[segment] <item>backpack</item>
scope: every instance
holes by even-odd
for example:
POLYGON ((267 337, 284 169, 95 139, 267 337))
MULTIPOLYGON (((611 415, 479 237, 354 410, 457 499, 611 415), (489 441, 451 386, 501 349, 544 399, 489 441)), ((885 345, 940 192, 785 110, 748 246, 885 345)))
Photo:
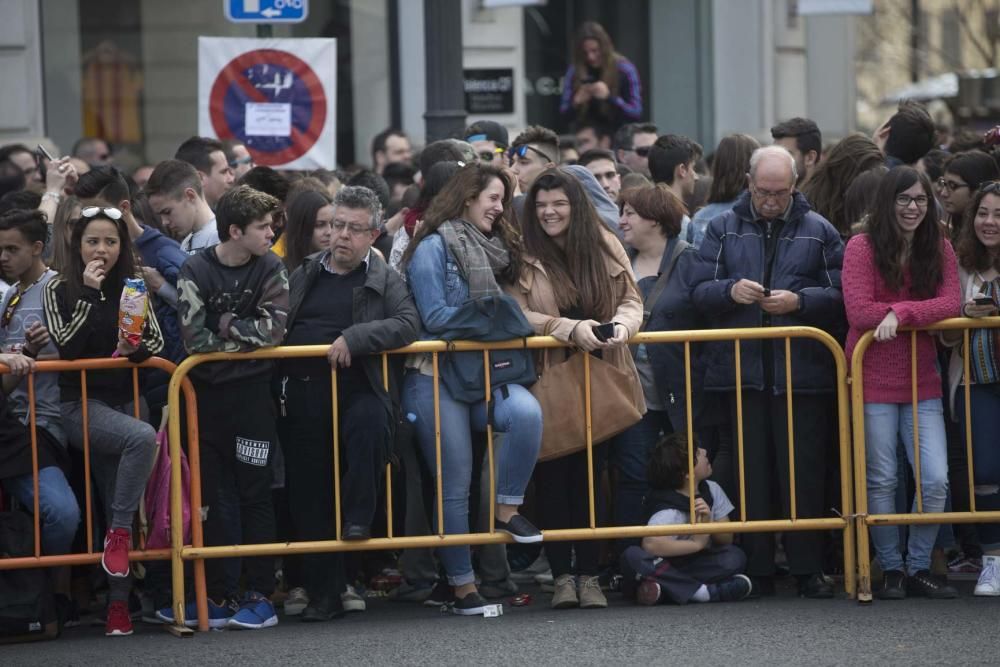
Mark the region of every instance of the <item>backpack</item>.
MULTIPOLYGON (((59 631, 55 603, 48 575, 44 568, 0 570, 0 644, 57 638, 59 631)), ((12 558, 33 556, 34 532, 31 515, 18 511, 0 512, 0 558, 12 558)))
MULTIPOLYGON (((147 531, 145 549, 156 549, 169 548, 171 544, 171 462, 168 435, 166 427, 168 410, 164 408, 161 427, 157 434, 156 441, 158 449, 153 469, 148 480, 143 504, 147 531)), ((182 505, 182 512, 184 528, 184 543, 189 545, 191 537, 190 472, 186 454, 181 449, 182 505)))

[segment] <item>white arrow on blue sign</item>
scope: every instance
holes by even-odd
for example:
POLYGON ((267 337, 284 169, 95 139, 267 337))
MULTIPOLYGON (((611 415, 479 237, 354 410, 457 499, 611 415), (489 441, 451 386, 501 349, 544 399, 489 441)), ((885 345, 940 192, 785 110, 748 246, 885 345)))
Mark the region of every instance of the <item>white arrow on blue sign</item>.
POLYGON ((225 11, 227 20, 237 23, 296 23, 304 21, 308 15, 308 0, 224 0, 225 11))

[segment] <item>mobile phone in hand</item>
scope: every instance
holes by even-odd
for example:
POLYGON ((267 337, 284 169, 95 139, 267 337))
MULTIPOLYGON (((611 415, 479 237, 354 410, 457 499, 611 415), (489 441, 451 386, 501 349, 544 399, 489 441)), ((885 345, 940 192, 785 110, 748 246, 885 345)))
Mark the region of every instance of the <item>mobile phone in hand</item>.
POLYGON ((47 150, 43 145, 39 143, 36 148, 36 151, 40 157, 51 162, 55 159, 47 150))
POLYGON ((974 297, 973 300, 976 305, 983 306, 990 306, 994 305, 993 297, 980 295, 974 297))
POLYGON ((606 342, 615 336, 614 327, 614 323, 607 323, 592 327, 596 338, 602 342, 606 342))
POLYGON ((765 298, 771 296, 771 292, 770 288, 765 287, 763 290, 763 294, 765 298))

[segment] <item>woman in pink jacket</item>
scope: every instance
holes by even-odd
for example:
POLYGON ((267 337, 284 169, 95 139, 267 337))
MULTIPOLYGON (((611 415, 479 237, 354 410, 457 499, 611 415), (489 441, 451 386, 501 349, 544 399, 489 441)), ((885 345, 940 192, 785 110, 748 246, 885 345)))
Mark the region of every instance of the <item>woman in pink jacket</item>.
MULTIPOLYGON (((875 341, 865 353, 863 368, 868 513, 894 514, 897 482, 897 444, 901 439, 912 467, 914 456, 910 334, 897 335, 899 327, 921 327, 959 314, 960 302, 955 253, 939 227, 934 196, 929 180, 913 168, 902 166, 892 169, 881 182, 865 232, 850 239, 845 252, 842 277, 844 298, 850 329, 847 342, 848 358, 864 331, 875 329, 875 341)), ((917 364, 920 477, 919 491, 924 512, 943 512, 948 489, 946 442, 942 403, 942 383, 936 364, 935 339, 928 333, 917 334, 917 364)), ((930 555, 938 529, 938 525, 912 525, 909 531, 905 569, 896 526, 871 527, 871 539, 884 575, 882 585, 875 595, 881 599, 902 599, 908 594, 940 599, 958 596, 944 578, 930 573, 930 555)))

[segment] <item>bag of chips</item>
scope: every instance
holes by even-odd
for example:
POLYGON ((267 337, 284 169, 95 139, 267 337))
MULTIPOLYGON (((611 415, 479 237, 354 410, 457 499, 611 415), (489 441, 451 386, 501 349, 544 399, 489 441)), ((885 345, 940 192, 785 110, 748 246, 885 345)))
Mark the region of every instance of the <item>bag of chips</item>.
POLYGON ((147 316, 148 300, 146 285, 142 278, 130 278, 125 280, 125 285, 120 299, 119 318, 119 329, 131 345, 138 347, 140 343, 147 316))

